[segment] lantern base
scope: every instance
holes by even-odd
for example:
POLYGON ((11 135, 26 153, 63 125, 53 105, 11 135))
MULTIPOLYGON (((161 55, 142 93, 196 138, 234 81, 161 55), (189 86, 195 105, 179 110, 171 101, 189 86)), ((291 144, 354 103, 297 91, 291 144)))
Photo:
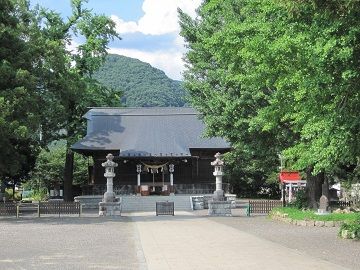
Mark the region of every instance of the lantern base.
POLYGON ((214 192, 213 199, 215 201, 224 201, 225 199, 224 191, 222 190, 217 190, 214 192))

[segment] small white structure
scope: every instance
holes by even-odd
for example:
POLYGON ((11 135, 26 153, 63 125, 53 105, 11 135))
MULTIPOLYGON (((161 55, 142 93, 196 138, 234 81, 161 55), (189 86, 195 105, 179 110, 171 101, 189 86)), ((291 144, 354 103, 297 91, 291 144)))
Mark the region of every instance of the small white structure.
POLYGON ((302 188, 306 187, 306 180, 302 180, 299 172, 297 171, 281 171, 279 175, 279 179, 281 183, 284 188, 281 188, 282 195, 281 197, 287 201, 290 202, 294 199, 294 195, 300 188, 302 188))

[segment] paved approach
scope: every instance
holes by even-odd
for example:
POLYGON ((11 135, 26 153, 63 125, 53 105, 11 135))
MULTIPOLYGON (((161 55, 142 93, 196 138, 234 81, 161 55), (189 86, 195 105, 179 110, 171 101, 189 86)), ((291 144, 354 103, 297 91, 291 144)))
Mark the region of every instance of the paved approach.
MULTIPOLYGON (((266 228, 266 220, 257 220, 258 224, 247 217, 211 218, 201 215, 196 215, 192 212, 176 212, 174 216, 156 216, 151 212, 146 213, 132 213, 120 218, 100 218, 95 215, 78 218, 42 218, 0 219, 0 270, 24 269, 28 270, 63 269, 146 269, 153 270, 172 269, 176 270, 199 269, 232 269, 273 270, 290 269, 294 270, 321 269, 331 270, 358 269, 358 267, 343 268, 345 264, 336 264, 318 256, 311 256, 284 243, 276 241, 259 233, 252 232, 266 228), (251 229, 252 223, 255 230, 251 229)), ((272 222, 269 228, 273 229, 276 224, 272 222)))
MULTIPOLYGON (((194 218, 190 213, 171 217, 150 217, 146 215, 133 217, 133 220, 136 222, 148 268, 149 270, 176 269, 204 269, 265 270, 305 270, 309 269, 326 270, 338 270, 349 269, 318 258, 312 257, 296 250, 292 249, 271 241, 258 237, 233 227, 217 222, 215 218, 202 217, 194 218)), ((236 222, 235 218, 231 218, 236 222)))

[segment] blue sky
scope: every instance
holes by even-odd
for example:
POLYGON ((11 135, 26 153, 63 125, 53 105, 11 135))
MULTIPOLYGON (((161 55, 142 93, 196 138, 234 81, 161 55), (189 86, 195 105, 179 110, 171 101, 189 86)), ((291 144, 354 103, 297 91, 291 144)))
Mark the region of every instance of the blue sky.
MULTIPOLYGON (((171 78, 179 80, 182 78, 180 73, 184 70, 182 58, 185 51, 183 39, 179 35, 179 28, 177 20, 177 8, 179 7, 192 16, 195 16, 195 10, 199 5, 202 0, 89 0, 85 7, 93 9, 93 13, 104 14, 112 18, 116 24, 116 28, 122 39, 112 42, 109 47, 109 52, 136 58, 162 70, 171 78)), ((54 10, 60 13, 65 17, 71 13, 70 0, 31 0, 32 5, 39 4, 44 7, 54 10)), ((75 40, 75 46, 78 41, 75 40)))

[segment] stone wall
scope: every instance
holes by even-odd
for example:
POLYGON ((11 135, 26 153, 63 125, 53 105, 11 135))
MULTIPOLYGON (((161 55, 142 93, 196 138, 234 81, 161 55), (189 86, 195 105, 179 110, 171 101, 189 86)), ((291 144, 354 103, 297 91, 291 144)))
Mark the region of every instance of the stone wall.
POLYGON ((232 214, 231 209, 232 209, 230 201, 209 201, 208 203, 209 207, 208 214, 211 216, 232 216, 232 214))

